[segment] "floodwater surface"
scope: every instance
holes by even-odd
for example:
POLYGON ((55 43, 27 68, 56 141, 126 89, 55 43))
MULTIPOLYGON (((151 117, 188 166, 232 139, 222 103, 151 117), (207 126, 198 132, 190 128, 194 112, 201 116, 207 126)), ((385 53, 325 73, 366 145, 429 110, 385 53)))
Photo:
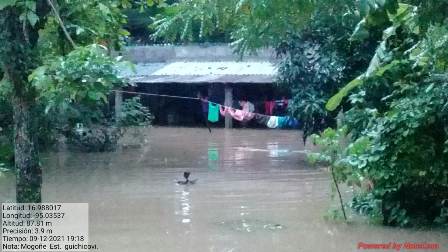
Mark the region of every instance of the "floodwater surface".
MULTIPOLYGON (((448 236, 447 232, 391 228, 354 221, 349 224, 326 221, 323 217, 331 204, 329 175, 324 170, 309 166, 299 132, 295 131, 234 129, 235 130, 213 129, 211 134, 204 128, 151 128, 147 134, 133 136, 129 134, 120 149, 112 153, 76 153, 63 151, 43 154, 43 174, 42 197, 44 202, 89 202, 90 241, 97 244, 100 251, 114 252, 131 251, 180 251, 185 252, 220 251, 224 252, 249 251, 263 252, 280 251, 340 251, 345 252, 358 251, 358 243, 421 242, 440 244, 440 251, 448 251, 448 236), (183 171, 191 171, 190 179, 198 179, 194 185, 180 185, 175 182, 183 179, 183 171)), ((0 202, 14 201, 15 195, 14 177, 4 174, 0 179, 0 202)))

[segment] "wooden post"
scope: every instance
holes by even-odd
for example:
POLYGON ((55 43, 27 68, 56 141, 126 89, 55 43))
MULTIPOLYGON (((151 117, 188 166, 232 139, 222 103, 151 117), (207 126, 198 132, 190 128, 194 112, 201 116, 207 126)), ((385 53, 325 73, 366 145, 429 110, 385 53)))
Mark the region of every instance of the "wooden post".
POLYGON ((210 99, 212 97, 213 93, 213 84, 209 84, 207 90, 207 95, 209 98, 210 99))
POLYGON ((121 116, 122 106, 123 99, 122 92, 117 92, 116 90, 115 95, 115 118, 116 122, 118 122, 121 116))
MULTIPOLYGON (((227 83, 225 86, 225 98, 224 105, 230 107, 232 107, 233 103, 233 92, 232 87, 230 87, 227 83)), ((225 128, 228 129, 232 128, 232 117, 228 114, 226 114, 225 121, 225 128)))

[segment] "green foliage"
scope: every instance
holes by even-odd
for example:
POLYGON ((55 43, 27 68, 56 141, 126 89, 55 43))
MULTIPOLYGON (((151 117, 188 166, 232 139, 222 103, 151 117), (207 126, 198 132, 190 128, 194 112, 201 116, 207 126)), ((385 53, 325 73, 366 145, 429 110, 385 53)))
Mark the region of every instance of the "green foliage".
POLYGON ((386 224, 406 225, 413 221, 423 221, 431 223, 438 216, 442 202, 448 195, 448 184, 446 136, 446 128, 447 84, 437 86, 432 83, 406 87, 406 95, 391 102, 390 109, 375 118, 371 118, 361 135, 370 139, 370 143, 363 152, 351 155, 352 164, 355 170, 365 171, 374 182, 375 186, 374 191, 375 199, 381 199, 383 204, 383 212, 386 224), (394 213, 400 214, 395 217, 394 213))
POLYGON ((327 103, 327 108, 334 109, 350 91, 357 91, 350 96, 351 108, 345 114, 345 123, 349 128, 352 142, 346 150, 346 155, 338 161, 347 165, 348 174, 359 174, 371 181, 370 191, 356 196, 352 203, 354 209, 375 218, 381 213, 384 224, 402 226, 428 224, 446 225, 446 200, 448 196, 448 128, 447 124, 448 94, 448 29, 445 23, 436 23, 440 18, 440 10, 434 10, 434 18, 426 19, 422 17, 422 13, 427 13, 424 5, 414 6, 401 3, 394 14, 388 10, 387 20, 388 26, 384 29, 383 38, 366 71, 345 87, 327 103), (355 152, 350 152, 350 146, 363 142, 355 152))
MULTIPOLYGON (((332 198, 334 198, 336 192, 337 192, 340 204, 341 211, 345 220, 347 220, 345 209, 338 183, 348 180, 347 176, 348 172, 346 170, 347 166, 341 160, 345 154, 342 147, 347 136, 347 128, 344 127, 336 130, 329 128, 323 131, 321 135, 317 135, 315 134, 311 136, 313 144, 318 145, 320 149, 318 153, 312 153, 308 155, 308 160, 312 163, 320 162, 329 166, 334 184, 332 188, 332 198)), ((328 216, 334 219, 341 215, 334 209, 330 209, 328 216)))
MULTIPOLYGON (((129 1, 109 0, 92 0, 88 1, 78 0, 66 0, 59 1, 57 7, 61 17, 68 32, 77 45, 84 46, 95 43, 103 45, 113 49, 118 49, 123 43, 125 38, 129 33, 123 29, 123 25, 126 24, 126 17, 122 12, 122 7, 129 1)), ((39 48, 42 58, 46 58, 59 55, 65 55, 73 49, 66 39, 64 34, 56 17, 52 15, 46 18, 45 28, 40 31, 39 42, 39 48)))
POLYGON ((336 52, 327 50, 317 42, 320 39, 301 39, 297 37, 289 40, 279 47, 284 56, 279 68, 279 82, 289 87, 293 94, 293 102, 290 107, 290 112, 303 123, 304 138, 313 133, 321 131, 327 126, 334 126, 334 115, 328 113, 324 107, 327 100, 332 93, 334 93, 341 81, 344 65, 341 59, 336 52))
POLYGON ((14 151, 12 147, 12 143, 11 143, 3 137, 2 138, 0 141, 0 164, 2 164, 5 166, 10 166, 13 164, 14 160, 14 151))
POLYGON ((120 127, 139 126, 149 126, 154 118, 147 107, 143 106, 140 102, 140 97, 134 97, 124 101, 122 104, 122 109, 118 124, 120 127))
POLYGON ((353 1, 337 0, 316 2, 312 1, 274 1, 254 0, 232 1, 200 1, 190 0, 172 4, 168 9, 168 14, 160 15, 155 23, 156 27, 155 37, 162 37, 170 41, 195 41, 219 31, 229 34, 233 45, 238 53, 251 52, 261 47, 268 46, 276 47, 279 55, 282 59, 279 69, 279 82, 292 90, 294 103, 290 107, 292 113, 303 122, 304 138, 329 126, 334 126, 335 113, 327 112, 324 107, 327 100, 349 79, 355 77, 368 62, 376 44, 375 39, 377 35, 368 35, 373 42, 362 43, 350 42, 350 34, 354 26, 360 19, 353 1))
POLYGON ((368 216, 369 216, 372 221, 376 223, 380 223, 383 218, 381 210, 381 200, 376 199, 371 193, 361 192, 357 193, 356 193, 349 205, 355 212, 361 215, 368 216))
MULTIPOLYGON (((402 28, 414 34, 418 34, 419 30, 417 24, 417 9, 416 7, 404 4, 400 4, 399 8, 392 10, 396 14, 383 15, 380 17, 373 16, 375 17, 368 16, 362 21, 360 23, 366 22, 365 19, 381 20, 383 16, 387 22, 382 22, 382 24, 387 24, 392 21, 392 25, 383 31, 383 40, 376 50, 375 54, 372 58, 366 71, 343 87, 341 90, 328 101, 326 108, 331 111, 335 110, 341 103, 343 98, 347 96, 350 91, 363 84, 365 80, 375 75, 380 76, 380 77, 387 71, 395 67, 399 67, 399 62, 392 60, 392 52, 386 48, 390 45, 398 45, 401 47, 407 46, 413 42, 411 36, 408 41, 394 41, 397 30, 398 27, 400 33, 402 28)), ((367 27, 360 28, 359 23, 352 38, 361 37, 357 34, 366 32, 367 27)))
POLYGON ((15 6, 22 9, 22 12, 19 18, 19 20, 23 22, 28 22, 32 27, 36 24, 39 19, 39 18, 36 14, 36 1, 30 0, 21 1, 15 0, 3 0, 0 4, 0 10, 5 8, 8 7, 15 6))
MULTIPOLYGON (((388 14, 384 12, 387 11, 391 13, 395 13, 398 3, 396 0, 359 0, 359 10, 362 16, 365 16, 374 14, 377 12, 383 13, 384 14, 388 14)), ((380 19, 379 16, 378 19, 380 19)))
MULTIPOLYGON (((122 110, 116 119, 118 119, 115 126, 93 124, 95 125, 84 125, 83 123, 79 123, 67 133, 69 148, 85 152, 96 152, 111 151, 117 148, 119 138, 131 128, 136 132, 138 131, 133 126, 145 127, 150 125, 153 117, 146 106, 141 105, 139 97, 133 97, 133 98, 125 100, 122 105, 122 110)), ((137 137, 141 137, 141 133, 137 137)))
POLYGON ((162 38, 170 42, 200 41, 208 37, 222 37, 226 41, 229 37, 236 51, 240 53, 251 52, 261 47, 276 45, 290 32, 302 28, 306 21, 308 20, 314 6, 311 0, 236 0, 215 0, 211 1, 191 0, 183 0, 173 4, 166 8, 166 12, 162 15, 159 15, 154 23, 155 29, 154 38, 162 38))
POLYGON ((368 62, 375 44, 374 42, 363 43, 351 42, 349 34, 353 27, 359 19, 354 5, 342 0, 337 0, 318 4, 307 27, 294 35, 287 36, 282 43, 277 46, 277 51, 282 58, 279 67, 279 83, 289 88, 293 95, 293 101, 289 111, 303 123, 304 138, 314 133, 320 132, 327 127, 335 127, 335 112, 328 112, 325 108, 325 104, 332 95, 349 79, 356 75, 368 62))
POLYGON ((368 161, 363 158, 356 160, 350 159, 350 156, 361 153, 368 145, 368 139, 364 138, 360 138, 356 141, 349 144, 348 129, 347 127, 342 127, 336 130, 329 128, 325 129, 320 135, 314 134, 311 137, 313 144, 319 146, 319 152, 309 154, 308 157, 309 162, 313 163, 320 162, 329 165, 333 172, 335 181, 339 182, 347 182, 350 186, 355 185, 360 187, 366 178, 364 172, 352 169, 352 165, 355 163, 361 166, 365 166, 368 161))
MULTIPOLYGON (((78 123, 86 125, 99 124, 110 124, 112 120, 108 108, 108 96, 113 89, 124 85, 123 81, 117 75, 117 67, 124 62, 109 57, 111 49, 118 49, 128 34, 123 28, 127 18, 122 13, 123 8, 133 7, 137 4, 147 6, 153 5, 154 1, 104 0, 85 1, 73 0, 52 1, 55 10, 49 7, 47 1, 35 1, 27 0, 2 2, 1 8, 19 21, 28 21, 20 24, 13 24, 14 18, 0 17, 1 24, 18 26, 17 33, 12 33, 5 29, 0 35, 4 45, 0 50, 0 56, 4 66, 8 66, 14 71, 7 76, 15 81, 13 85, 3 78, 0 88, 0 93, 6 97, 10 96, 25 97, 33 106, 31 117, 36 118, 36 132, 41 146, 47 146, 55 141, 56 134, 61 132, 66 133, 78 123), (69 36, 73 39, 74 44, 68 43, 69 36), (68 37, 64 31, 62 25, 67 29, 68 37)), ((11 133, 6 137, 9 146, 12 146, 12 114, 11 107, 2 107, 8 110, 8 120, 4 121, 11 133)))
POLYGON ((124 27, 129 31, 129 41, 126 41, 128 45, 133 43, 142 44, 150 44, 156 42, 160 42, 151 39, 151 34, 155 31, 152 29, 153 19, 157 14, 164 13, 165 9, 164 6, 166 6, 165 1, 152 2, 152 5, 148 5, 144 3, 146 1, 133 1, 133 4, 128 8, 123 10, 123 14, 127 16, 127 22, 124 27))
POLYGON ((111 90, 124 85, 123 81, 117 76, 117 66, 124 63, 109 57, 109 53, 112 48, 118 48, 128 34, 122 27, 126 22, 126 18, 122 13, 122 9, 136 5, 153 5, 151 1, 138 2, 124 0, 92 1, 66 1, 53 1, 66 29, 76 44, 77 48, 72 48, 61 28, 61 24, 53 13, 46 18, 43 27, 40 31, 37 46, 37 50, 42 62, 41 66, 35 69, 28 79, 32 83, 32 87, 37 89, 40 103, 45 104, 44 108, 47 119, 43 121, 59 128, 73 127, 77 123, 83 123, 87 125, 94 123, 107 124, 107 115, 106 105, 108 101, 107 97, 111 90))
POLYGON ((0 10, 1 10, 9 6, 12 6, 16 4, 17 0, 4 0, 0 1, 0 10))
MULTIPOLYGON (((0 91, 0 167, 3 163, 3 166, 10 166, 13 162, 14 155, 12 145, 12 130, 13 132, 12 125, 12 110, 10 102, 5 98, 4 93, 0 91)), ((0 85, 5 85, 5 83, 1 83, 0 85)))
POLYGON ((100 125, 93 125, 90 127, 86 127, 82 124, 78 124, 77 127, 69 132, 67 141, 69 149, 85 152, 99 152, 112 151, 116 149, 118 144, 118 141, 120 137, 120 132, 119 128, 100 125))
MULTIPOLYGON (((0 161, 12 165, 14 157, 13 142, 13 114, 12 105, 10 100, 11 92, 11 88, 9 84, 4 81, 0 86, 0 150, 0 161)), ((33 115, 37 118, 38 123, 36 128, 37 132, 39 146, 44 147, 51 146, 56 141, 55 128, 54 122, 57 121, 52 117, 55 115, 44 115, 44 108, 43 104, 39 103, 35 105, 32 111, 33 115)))
MULTIPOLYGON (((53 62, 64 62, 59 57, 68 55, 74 49, 78 49, 76 45, 85 46, 93 42, 97 42, 107 46, 109 50, 115 47, 124 34, 121 26, 124 19, 120 20, 121 13, 119 4, 128 3, 128 0, 75 1, 71 0, 58 1, 52 0, 23 0, 1 2, 0 15, 0 61, 2 79, 11 85, 11 102, 14 108, 14 129, 16 133, 14 137, 15 157, 17 193, 16 197, 17 202, 41 202, 41 185, 42 181, 37 142, 38 134, 38 121, 36 117, 37 97, 56 98, 56 101, 45 100, 49 103, 70 104, 70 102, 60 102, 60 97, 74 100, 78 98, 82 101, 101 100, 102 96, 97 91, 83 94, 76 93, 76 91, 82 92, 82 89, 73 88, 70 95, 58 86, 63 85, 58 72, 53 72, 54 76, 45 76, 55 90, 46 89, 45 84, 36 85, 46 91, 43 95, 39 95, 39 90, 31 83, 34 78, 28 78, 32 71, 37 68, 34 74, 41 72, 45 75, 46 69, 38 66, 44 66, 51 70, 57 69, 57 67, 52 68, 53 62), (54 93, 53 91, 62 91, 60 95, 54 93), (90 99, 81 98, 86 96, 90 99), (71 37, 75 37, 75 42, 71 37)), ((103 76, 96 76, 96 82, 106 85, 99 80, 103 76)), ((59 69, 63 71, 71 67, 62 65, 59 69)), ((64 79, 75 81, 68 76, 63 76, 64 79)), ((78 104, 82 106, 89 108, 90 104, 78 104)), ((105 91, 100 86, 99 91, 105 91)))
POLYGON ((150 27, 155 30, 151 37, 156 40, 161 39, 168 42, 183 42, 190 41, 199 42, 219 40, 220 42, 229 41, 230 35, 230 28, 233 27, 233 15, 234 6, 232 6, 233 1, 175 1, 172 5, 166 6, 161 14, 157 15, 150 27))
POLYGON ((46 104, 45 110, 46 114, 51 114, 55 113, 65 118, 72 127, 77 123, 83 123, 87 125, 94 123, 102 123, 104 119, 103 109, 108 100, 107 96, 113 89, 124 85, 121 79, 117 76, 118 72, 116 67, 117 61, 110 58, 106 53, 105 49, 98 45, 93 45, 84 47, 78 47, 66 56, 59 57, 47 65, 42 66, 36 69, 29 77, 29 79, 40 94, 39 98, 46 104))
MULTIPOLYGON (((335 166, 339 166, 335 163, 342 158, 344 154, 342 152, 343 149, 339 147, 343 146, 344 140, 347 136, 347 128, 342 128, 335 130, 331 128, 326 128, 320 135, 314 134, 310 137, 313 144, 319 146, 319 152, 310 154, 308 157, 311 163, 321 162, 337 167, 335 166)), ((337 174, 342 175, 342 172, 337 174)))

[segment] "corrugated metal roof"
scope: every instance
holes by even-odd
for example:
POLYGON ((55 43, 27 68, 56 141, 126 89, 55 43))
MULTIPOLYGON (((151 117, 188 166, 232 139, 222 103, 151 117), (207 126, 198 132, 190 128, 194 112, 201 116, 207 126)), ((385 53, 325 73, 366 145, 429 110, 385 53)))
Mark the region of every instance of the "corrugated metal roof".
POLYGON ((122 71, 123 75, 129 78, 131 82, 138 83, 156 83, 160 84, 165 83, 196 83, 200 84, 205 83, 274 83, 277 70, 276 66, 269 62, 248 62, 225 61, 221 62, 176 62, 168 63, 140 64, 136 66, 136 72, 132 73, 129 71, 122 71))
POLYGON ((223 83, 243 84, 247 83, 260 84, 272 83, 275 81, 275 77, 270 75, 152 75, 148 76, 144 76, 134 77, 130 80, 135 83, 161 84, 166 83, 176 83, 195 84, 218 83, 225 84, 223 83))
POLYGON ((158 70, 153 73, 155 75, 223 75, 275 75, 276 71, 275 67, 272 63, 268 62, 228 62, 176 62, 168 64, 162 68, 158 70))

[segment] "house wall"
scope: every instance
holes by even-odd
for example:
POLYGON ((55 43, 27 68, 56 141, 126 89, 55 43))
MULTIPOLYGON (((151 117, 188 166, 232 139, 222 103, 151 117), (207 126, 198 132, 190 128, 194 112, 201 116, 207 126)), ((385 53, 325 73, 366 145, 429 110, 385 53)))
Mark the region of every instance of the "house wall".
MULTIPOLYGON (((184 61, 238 61, 242 59, 233 53, 233 49, 228 45, 224 44, 207 44, 201 45, 196 44, 194 45, 184 45, 180 46, 170 45, 133 46, 131 47, 126 47, 124 51, 121 52, 125 59, 135 63, 154 63, 161 62, 184 61)), ((258 51, 257 55, 246 55, 243 60, 265 61, 269 61, 273 62, 277 61, 274 50, 272 49, 263 49, 258 51)))

